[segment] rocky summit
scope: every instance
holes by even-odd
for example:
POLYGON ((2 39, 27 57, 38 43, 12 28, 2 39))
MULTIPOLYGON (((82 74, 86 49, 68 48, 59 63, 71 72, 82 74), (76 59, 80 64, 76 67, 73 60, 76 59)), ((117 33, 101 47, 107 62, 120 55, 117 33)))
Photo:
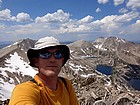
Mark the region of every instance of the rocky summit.
MULTIPOLYGON (((70 79, 74 88, 79 101, 80 105, 140 105, 140 44, 138 44, 126 41, 126 40, 114 37, 109 37, 107 38, 101 37, 92 42, 88 42, 83 40, 81 40, 68 44, 71 54, 70 58, 66 64, 62 69, 59 75, 66 78, 70 79)), ((28 61, 26 54, 29 47, 33 47, 35 41, 30 39, 25 39, 17 42, 9 46, 0 49, 0 98, 1 102, 10 98, 13 89, 15 85, 29 80, 38 72, 36 70, 29 66, 28 61)))

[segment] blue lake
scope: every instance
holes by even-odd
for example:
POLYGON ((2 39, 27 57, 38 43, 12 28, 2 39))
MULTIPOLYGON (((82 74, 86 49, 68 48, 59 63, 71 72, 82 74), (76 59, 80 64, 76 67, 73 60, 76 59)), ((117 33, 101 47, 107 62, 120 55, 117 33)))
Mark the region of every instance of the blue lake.
POLYGON ((140 80, 136 79, 131 79, 129 82, 130 85, 135 89, 140 91, 140 80))
POLYGON ((112 67, 110 66, 101 65, 97 65, 96 68, 96 70, 106 75, 111 75, 112 73, 112 67))
MULTIPOLYGON (((96 68, 96 70, 106 75, 111 75, 112 73, 112 67, 110 66, 101 65, 97 65, 96 68)), ((131 79, 131 80, 127 82, 135 89, 139 91, 140 91, 140 80, 136 79, 131 79)))

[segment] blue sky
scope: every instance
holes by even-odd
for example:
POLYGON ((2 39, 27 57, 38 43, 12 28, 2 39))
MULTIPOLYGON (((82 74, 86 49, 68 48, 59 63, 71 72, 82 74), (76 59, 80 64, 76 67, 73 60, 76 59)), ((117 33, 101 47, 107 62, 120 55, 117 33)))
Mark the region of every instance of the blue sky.
POLYGON ((20 39, 30 38, 35 40, 46 36, 53 36, 62 41, 69 41, 82 40, 93 41, 99 37, 108 37, 113 36, 125 39, 129 41, 140 41, 140 0, 52 0, 0 0, 0 41, 16 41, 20 39))

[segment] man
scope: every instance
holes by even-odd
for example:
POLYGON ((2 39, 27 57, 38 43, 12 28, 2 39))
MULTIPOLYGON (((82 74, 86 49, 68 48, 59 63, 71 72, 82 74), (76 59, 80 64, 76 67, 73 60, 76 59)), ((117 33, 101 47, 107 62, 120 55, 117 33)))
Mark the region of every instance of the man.
POLYGON ((28 81, 24 83, 22 83, 16 86, 12 93, 12 94, 9 105, 55 105, 79 105, 76 95, 72 86, 69 80, 68 79, 60 78, 58 76, 62 66, 66 63, 69 58, 70 54, 70 52, 69 48, 65 45, 61 45, 58 40, 53 37, 47 37, 39 39, 35 44, 35 48, 31 48, 27 51, 27 55, 31 66, 34 67, 38 68, 38 74, 36 74, 33 81, 28 81))

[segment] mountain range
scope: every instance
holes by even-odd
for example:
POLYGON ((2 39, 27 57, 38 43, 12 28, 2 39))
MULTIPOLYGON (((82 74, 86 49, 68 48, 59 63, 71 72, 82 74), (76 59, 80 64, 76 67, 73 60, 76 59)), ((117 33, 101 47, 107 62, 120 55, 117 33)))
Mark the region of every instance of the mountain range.
MULTIPOLYGON (((140 104, 140 89, 138 85, 140 82, 140 44, 138 44, 126 41, 126 40, 114 37, 109 37, 107 38, 101 37, 92 42, 90 42, 83 40, 79 40, 66 45, 69 46, 71 54, 70 58, 66 64, 62 69, 59 75, 64 77, 70 79, 74 88, 79 101, 80 105, 121 105, 119 104, 126 105, 140 104), (105 67, 111 67, 111 73, 107 75, 99 70, 97 69, 102 69, 102 71, 106 72, 105 67)), ((12 90, 13 90, 14 86, 18 84, 29 80, 33 78, 37 71, 29 65, 29 62, 26 55, 27 51, 30 47, 33 47, 36 40, 28 39, 23 39, 10 45, 0 49, 0 100, 3 101, 10 98, 12 90)))

